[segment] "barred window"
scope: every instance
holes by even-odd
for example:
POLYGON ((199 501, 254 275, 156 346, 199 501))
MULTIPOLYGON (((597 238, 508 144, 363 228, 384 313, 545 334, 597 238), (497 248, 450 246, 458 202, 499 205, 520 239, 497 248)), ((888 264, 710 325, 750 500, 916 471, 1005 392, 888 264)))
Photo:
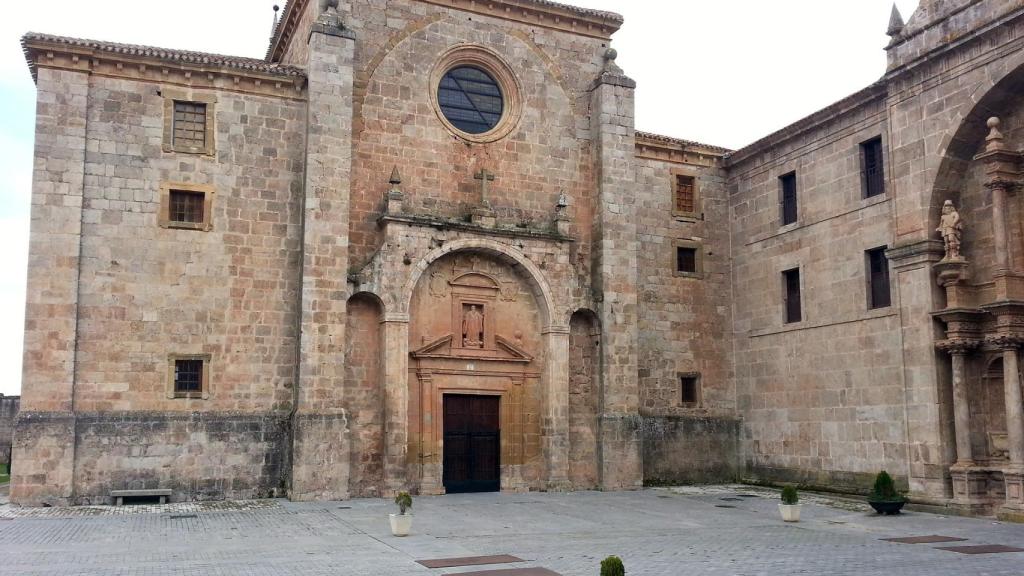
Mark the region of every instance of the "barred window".
POLYGON ((700 401, 700 374, 684 374, 680 376, 680 404, 684 406, 692 406, 697 405, 700 401))
POLYGON ((200 224, 204 223, 204 193, 191 191, 177 190, 171 190, 169 201, 169 221, 177 223, 200 224))
POLYGON ((173 133, 173 146, 178 147, 190 147, 206 149, 207 104, 198 102, 174 101, 173 133))
POLYGON ((879 137, 861 144, 863 194, 865 198, 871 198, 885 193, 884 166, 884 161, 881 138, 879 137))
POLYGON ((676 175, 675 192, 675 212, 680 213, 691 214, 696 213, 695 178, 693 176, 681 175, 676 175))
POLYGON ((201 359, 179 359, 175 360, 174 375, 174 390, 175 394, 185 394, 198 393, 202 392, 204 361, 201 359))

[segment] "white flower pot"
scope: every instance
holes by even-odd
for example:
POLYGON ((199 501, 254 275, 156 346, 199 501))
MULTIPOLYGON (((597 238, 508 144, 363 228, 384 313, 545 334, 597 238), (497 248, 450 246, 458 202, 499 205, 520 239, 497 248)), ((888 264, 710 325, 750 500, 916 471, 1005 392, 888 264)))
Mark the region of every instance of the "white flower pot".
POLYGON ((406 536, 410 533, 413 517, 411 514, 389 514, 391 530, 393 535, 401 537, 406 536))
POLYGON ((799 522, 800 518, 801 504, 789 505, 783 504, 779 504, 779 509, 782 519, 786 522, 799 522))

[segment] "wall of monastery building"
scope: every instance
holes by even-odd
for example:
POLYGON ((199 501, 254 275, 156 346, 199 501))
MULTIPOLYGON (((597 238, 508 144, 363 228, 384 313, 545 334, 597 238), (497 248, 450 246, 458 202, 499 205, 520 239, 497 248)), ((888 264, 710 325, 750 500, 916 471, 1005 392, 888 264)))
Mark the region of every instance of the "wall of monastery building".
POLYGON ((15 419, 19 411, 20 400, 20 396, 5 396, 0 393, 0 464, 10 464, 10 460, 14 429, 15 419))
MULTIPOLYGON (((174 489, 173 499, 268 496, 284 489, 288 418, 294 386, 301 178, 303 171, 305 104, 301 100, 189 87, 94 74, 89 77, 85 113, 84 175, 81 204, 82 239, 77 311, 74 416, 39 415, 25 420, 17 441, 26 448, 75 440, 74 452, 64 452, 60 466, 73 466, 73 502, 102 502, 111 489, 164 486, 174 489), (175 95, 209 99, 215 144, 212 155, 163 151, 166 102, 175 95), (198 186, 208 193, 209 230, 165 228, 168 188, 198 186), (205 356, 208 383, 201 397, 176 397, 173 388, 173 359, 177 355, 205 356), (29 426, 37 420, 57 427, 29 426)), ((61 98, 40 80, 39 102, 61 98)), ((32 397, 46 392, 30 388, 32 397)))
POLYGON ((835 487, 863 487, 880 468, 906 478, 906 444, 899 316, 897 306, 870 309, 865 251, 892 245, 891 193, 865 199, 862 188, 860 143, 881 135, 886 150, 887 134, 884 99, 871 97, 852 110, 756 155, 740 158, 729 166, 734 296, 735 361, 738 409, 743 418, 744 473, 753 478, 791 480, 835 487), (783 270, 800 269, 802 314, 800 322, 785 323, 783 270), (796 173, 798 216, 795 223, 782 226, 780 175, 796 173))
POLYGON ((720 156, 692 151, 687 162, 670 162, 640 157, 637 162, 639 334, 638 347, 641 416, 643 421, 645 483, 730 480, 736 477, 738 460, 735 411, 735 391, 732 371, 730 338, 732 285, 730 275, 728 208, 725 176, 720 156), (696 214, 676 215, 676 174, 695 177, 696 214), (676 259, 678 246, 697 247, 697 274, 678 273, 676 259), (681 377, 696 377, 699 381, 696 402, 683 402, 681 377))

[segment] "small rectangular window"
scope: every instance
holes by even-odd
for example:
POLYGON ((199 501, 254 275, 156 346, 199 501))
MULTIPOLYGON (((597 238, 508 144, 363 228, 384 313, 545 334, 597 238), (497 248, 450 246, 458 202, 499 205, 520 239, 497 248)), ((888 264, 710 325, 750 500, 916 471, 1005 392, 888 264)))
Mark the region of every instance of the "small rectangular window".
POLYGON ((796 173, 792 172, 780 177, 781 199, 781 215, 782 225, 788 225, 796 222, 798 218, 797 187, 796 173))
POLYGON ((891 298, 890 281, 888 261, 885 254, 886 246, 866 251, 868 275, 868 303, 869 309, 885 308, 891 306, 891 298))
POLYGON ((178 359, 174 361, 174 391, 176 395, 191 395, 202 394, 202 390, 204 363, 203 359, 178 359))
POLYGON ((690 247, 677 247, 677 260, 676 264, 677 272, 689 274, 697 274, 697 252, 696 248, 690 247))
POLYGON ((882 152, 882 139, 878 137, 861 144, 861 150, 863 193, 865 198, 877 196, 885 193, 884 170, 884 164, 882 152))
POLYGON ((696 206, 695 183, 695 177, 686 175, 677 174, 675 185, 675 201, 674 212, 677 214, 696 214, 697 210, 696 206))
POLYGON ((788 323, 802 322, 801 288, 800 285, 800 272, 799 268, 783 271, 783 281, 785 297, 784 308, 785 306, 785 322, 788 323))
POLYGON ((685 374, 680 376, 680 403, 685 406, 690 405, 690 406, 698 404, 700 400, 700 377, 696 374, 685 374))
POLYGON ((176 223, 197 224, 202 224, 204 221, 204 206, 205 194, 201 192, 178 190, 170 190, 169 207, 169 220, 176 223))
POLYGON ((174 101, 173 134, 173 147, 178 148, 187 148, 206 149, 207 111, 206 103, 196 102, 174 101))

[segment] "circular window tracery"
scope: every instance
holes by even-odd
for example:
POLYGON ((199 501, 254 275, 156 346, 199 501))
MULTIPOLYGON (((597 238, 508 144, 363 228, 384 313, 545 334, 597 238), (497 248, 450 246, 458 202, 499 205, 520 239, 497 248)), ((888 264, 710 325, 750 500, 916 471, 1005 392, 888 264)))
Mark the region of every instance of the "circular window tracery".
POLYGON ((518 79, 501 57, 486 47, 473 44, 461 44, 451 48, 440 56, 431 74, 431 101, 437 116, 443 125, 457 137, 470 142, 484 143, 496 141, 508 135, 518 124, 522 115, 521 86, 518 79))
POLYGON ((495 128, 501 120, 504 110, 504 98, 500 85, 490 74, 479 68, 468 66, 460 66, 451 69, 443 76, 438 87, 438 103, 445 118, 458 129, 469 134, 483 134, 495 128))

